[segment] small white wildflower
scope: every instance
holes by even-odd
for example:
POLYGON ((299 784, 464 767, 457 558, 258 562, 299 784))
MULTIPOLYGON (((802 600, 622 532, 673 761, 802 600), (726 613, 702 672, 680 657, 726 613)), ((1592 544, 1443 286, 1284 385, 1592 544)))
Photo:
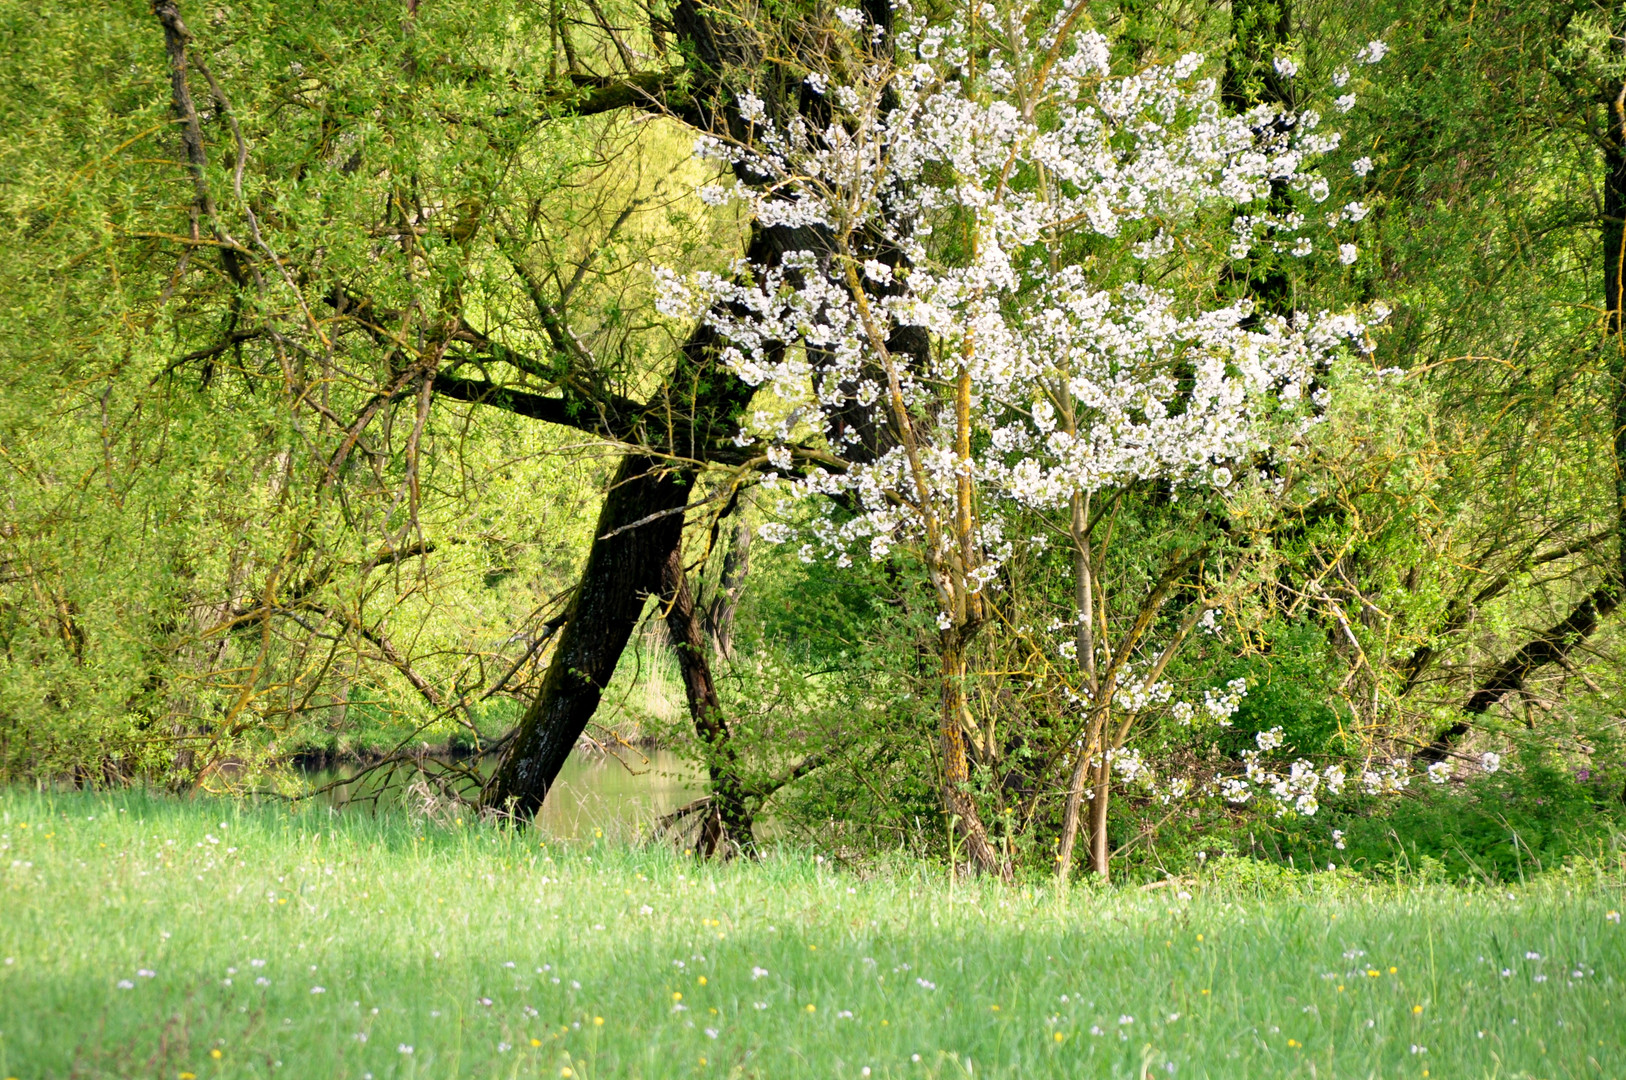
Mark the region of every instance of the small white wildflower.
POLYGON ((1368 156, 1363 156, 1353 162, 1351 166, 1352 170, 1356 176, 1364 177, 1372 171, 1373 167, 1373 160, 1368 156))
POLYGON ((1452 764, 1446 761, 1432 763, 1428 766, 1427 773, 1429 781, 1435 784, 1443 784, 1447 782, 1452 772, 1452 764))
POLYGON ((399 1043, 397 1047, 397 1051, 402 1054, 409 1055, 414 1052, 413 1046, 409 1044, 399 1043))
POLYGON ((1274 68, 1278 74, 1285 78, 1292 78, 1298 73, 1298 65, 1288 57, 1276 57, 1273 62, 1274 68))
POLYGON ((1487 773, 1494 773, 1500 769, 1502 760, 1500 755, 1494 752, 1487 752, 1482 755, 1481 762, 1483 770, 1487 773))
POLYGON ((1350 265, 1356 262, 1358 258, 1358 248, 1356 244, 1350 243, 1340 244, 1338 248, 1339 254, 1339 261, 1345 265, 1350 265))

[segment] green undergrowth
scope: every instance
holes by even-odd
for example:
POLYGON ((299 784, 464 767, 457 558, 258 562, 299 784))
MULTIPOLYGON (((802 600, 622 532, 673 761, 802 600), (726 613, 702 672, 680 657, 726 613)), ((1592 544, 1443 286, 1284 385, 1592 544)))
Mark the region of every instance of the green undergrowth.
POLYGON ((846 869, 810 850, 778 848, 759 861, 701 866, 666 848, 602 839, 566 843, 533 831, 262 804, 0 791, 0 1077, 541 1077, 1605 1077, 1626 1075, 1626 951, 1619 867, 1582 861, 1508 888, 1380 881, 1344 870, 1309 874, 1243 859, 1212 859, 1193 879, 1152 889, 951 881, 944 867, 905 858, 846 869))

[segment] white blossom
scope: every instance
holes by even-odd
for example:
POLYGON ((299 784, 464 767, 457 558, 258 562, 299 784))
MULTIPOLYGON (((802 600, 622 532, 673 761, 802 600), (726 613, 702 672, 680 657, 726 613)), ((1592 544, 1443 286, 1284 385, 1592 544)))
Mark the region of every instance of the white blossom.
POLYGON ((1375 64, 1381 61, 1389 51, 1387 44, 1380 40, 1372 40, 1356 56, 1357 62, 1368 64, 1375 64))

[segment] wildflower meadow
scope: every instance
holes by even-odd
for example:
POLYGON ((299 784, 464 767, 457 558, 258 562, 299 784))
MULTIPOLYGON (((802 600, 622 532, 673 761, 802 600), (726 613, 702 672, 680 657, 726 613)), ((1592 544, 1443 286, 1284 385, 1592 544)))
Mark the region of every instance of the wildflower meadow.
POLYGON ((8 794, 0 799, 0 1073, 7 1077, 619 1077, 1572 1077, 1626 1075, 1626 935, 1619 853, 1507 889, 1368 881, 1346 873, 1258 873, 1234 859, 1154 891, 951 879, 942 868, 903 858, 853 870, 807 849, 773 849, 759 861, 701 865, 669 849, 595 837, 569 842, 455 818, 441 825, 395 817, 114 794, 110 796, 8 794))

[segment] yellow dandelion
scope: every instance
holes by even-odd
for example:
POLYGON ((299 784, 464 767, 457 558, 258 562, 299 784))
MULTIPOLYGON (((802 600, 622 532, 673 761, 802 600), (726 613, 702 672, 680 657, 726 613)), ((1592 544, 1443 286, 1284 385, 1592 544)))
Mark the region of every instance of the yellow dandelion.
POLYGON ((595 1016, 593 1019, 594 1026, 599 1027, 603 1026, 605 1020, 600 1016, 595 1016))
POLYGON ((1203 934, 1198 934, 1196 939, 1199 943, 1204 941, 1205 939, 1203 934))
POLYGON ((1062 1032, 1058 1031, 1053 1033, 1053 1040, 1058 1044, 1064 1041, 1065 1036, 1062 1032))
POLYGON ((1390 975, 1397 974, 1397 968, 1392 965, 1388 970, 1390 975))
POLYGON ((530 1044, 533 1048, 537 1048, 542 1045, 541 1040, 533 1037, 529 1040, 530 1044))
POLYGON ((559 1076, 566 1078, 572 1077, 574 1075, 572 1069, 567 1066, 561 1068, 559 1076))
POLYGON ((675 992, 675 991, 671 994, 673 1002, 681 1001, 683 996, 681 992, 675 992))
POLYGON ((1337 992, 1343 992, 1346 987, 1342 984, 1337 985, 1337 992))
POLYGON ((990 1006, 991 1011, 997 1012, 1001 1011, 1001 1007, 999 1005, 995 1004, 990 1006))
POLYGON ((702 975, 697 978, 698 985, 704 986, 708 984, 707 976, 702 975))
POLYGON ((1205 988, 1200 991, 1203 996, 1207 996, 1211 994, 1211 990, 1206 988, 1205 988))
POLYGON ((707 1060, 705 1057, 701 1057, 698 1059, 701 1066, 705 1066, 707 1064, 707 1060))
POLYGON ((806 1013, 814 1013, 816 1010, 816 1006, 811 1003, 804 1006, 806 1013))
POLYGON ((1291 1038, 1286 1042, 1290 1048, 1297 1048, 1302 1045, 1296 1040, 1291 1038))
POLYGON ((1412 1006, 1412 1011, 1414 1015, 1419 1014, 1423 1011, 1423 1006, 1419 1005, 1412 1006))
POLYGON ((222 1058, 222 1052, 219 1048, 215 1048, 210 1051, 211 1058, 218 1060, 222 1058))

